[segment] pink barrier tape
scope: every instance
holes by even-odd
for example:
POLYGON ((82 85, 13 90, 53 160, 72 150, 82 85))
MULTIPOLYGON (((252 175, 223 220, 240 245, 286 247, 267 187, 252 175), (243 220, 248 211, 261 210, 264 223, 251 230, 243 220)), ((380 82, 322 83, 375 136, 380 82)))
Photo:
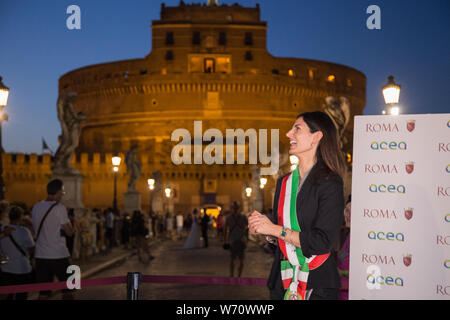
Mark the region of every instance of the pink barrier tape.
MULTIPOLYGON (((267 281, 265 278, 241 278, 219 277, 184 276, 172 276, 150 275, 143 275, 142 278, 143 283, 174 283, 197 284, 229 285, 250 286, 265 286, 267 281)), ((0 294, 8 294, 24 292, 31 292, 51 290, 60 290, 67 289, 67 285, 65 281, 61 282, 40 283, 6 286, 0 286, 0 294)), ((114 277, 90 279, 81 280, 81 288, 88 287, 110 285, 126 283, 128 277, 124 276, 117 276, 119 277, 114 277)))
POLYGON ((145 282, 156 283, 178 283, 201 284, 228 285, 251 286, 266 286, 267 280, 266 278, 241 278, 219 277, 212 277, 190 276, 171 276, 149 275, 143 275, 142 279, 145 284, 145 282))
MULTIPOLYGON (((67 285, 65 281, 60 282, 54 282, 42 283, 28 284, 8 286, 0 286, 0 294, 8 294, 24 292, 31 292, 51 290, 60 290, 67 289, 67 285)), ((89 279, 81 280, 81 288, 86 287, 96 286, 111 285, 117 284, 126 283, 126 276, 121 276, 117 277, 101 278, 93 279, 89 279)))

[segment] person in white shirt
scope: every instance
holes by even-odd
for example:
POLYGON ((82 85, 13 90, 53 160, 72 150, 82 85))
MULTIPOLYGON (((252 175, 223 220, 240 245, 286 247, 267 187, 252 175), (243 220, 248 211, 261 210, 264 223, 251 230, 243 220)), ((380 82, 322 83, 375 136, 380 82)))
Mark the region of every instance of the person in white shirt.
MULTIPOLYGON (((32 216, 33 226, 36 233, 36 246, 35 250, 36 270, 36 278, 37 282, 52 282, 55 274, 60 281, 67 281, 68 276, 67 272, 67 268, 70 264, 69 260, 70 254, 66 244, 65 235, 72 236, 74 231, 65 207, 59 203, 62 197, 65 193, 62 180, 54 179, 47 184, 47 192, 48 195, 46 199, 35 204, 32 211, 32 216)), ((73 300, 72 291, 65 289, 63 292, 63 300, 73 300)), ((51 291, 41 291, 38 299, 45 300, 49 298, 51 291)))
MULTIPOLYGON (((17 206, 11 206, 9 213, 10 222, 9 227, 13 229, 10 235, 1 239, 0 242, 0 246, 9 258, 8 262, 2 265, 1 266, 1 285, 17 285, 31 283, 35 280, 31 278, 32 267, 29 258, 30 254, 34 248, 34 241, 30 232, 28 229, 20 225, 23 214, 23 209, 17 206)), ((27 291, 22 293, 11 294, 6 298, 9 300, 26 300, 28 295, 27 291)))

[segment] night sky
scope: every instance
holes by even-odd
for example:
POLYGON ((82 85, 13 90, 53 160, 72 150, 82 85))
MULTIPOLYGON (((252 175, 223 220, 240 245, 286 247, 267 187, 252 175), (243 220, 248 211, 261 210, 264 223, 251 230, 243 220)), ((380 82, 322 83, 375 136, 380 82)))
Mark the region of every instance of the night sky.
MULTIPOLYGON (((364 113, 369 115, 380 114, 384 104, 381 89, 390 74, 394 75, 396 82, 402 85, 400 100, 401 113, 450 113, 449 99, 450 85, 450 0, 388 0, 384 1, 348 0, 343 1, 329 0, 272 0, 222 1, 218 4, 238 4, 254 7, 256 3, 260 4, 262 20, 268 23, 268 51, 276 57, 290 57, 316 59, 350 66, 363 72, 367 78, 367 102, 364 113), (365 26, 368 15, 365 10, 374 3, 381 8, 381 30, 370 30, 365 26)), ((58 78, 71 70, 93 64, 144 57, 151 51, 151 20, 158 20, 162 1, 168 6, 178 5, 180 0, 69 0, 0 0, 0 71, 4 84, 10 88, 10 97, 5 111, 9 116, 9 120, 3 123, 3 146, 6 152, 42 153, 42 136, 55 152, 58 145, 57 138, 60 132, 60 125, 57 119, 56 104, 58 89, 58 78), (81 30, 68 30, 66 26, 67 6, 77 4, 81 9, 81 30)), ((201 4, 207 0, 195 0, 201 4)))

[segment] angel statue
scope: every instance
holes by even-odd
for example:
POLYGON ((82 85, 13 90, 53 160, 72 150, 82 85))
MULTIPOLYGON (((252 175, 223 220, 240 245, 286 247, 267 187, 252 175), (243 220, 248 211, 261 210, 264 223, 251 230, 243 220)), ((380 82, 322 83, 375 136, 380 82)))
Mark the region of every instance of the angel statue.
POLYGON ((60 138, 60 144, 55 154, 52 169, 53 172, 59 174, 79 174, 79 171, 71 166, 71 160, 74 153, 79 144, 79 139, 81 132, 81 123, 86 120, 86 115, 82 112, 75 113, 73 106, 73 103, 78 95, 74 92, 69 92, 65 94, 61 94, 58 98, 57 105, 58 120, 60 121, 62 132, 60 138))
POLYGON ((140 162, 137 158, 137 147, 132 147, 131 150, 126 153, 125 157, 125 161, 127 168, 127 170, 130 174, 130 178, 128 184, 128 191, 136 191, 136 184, 139 178, 141 172, 141 168, 142 166, 140 162))
POLYGON ((337 130, 338 140, 339 146, 341 149, 347 143, 347 139, 344 136, 344 131, 349 122, 350 118, 350 103, 347 97, 340 97, 339 103, 334 96, 329 96, 325 98, 325 103, 322 108, 324 112, 328 114, 332 120, 337 130))

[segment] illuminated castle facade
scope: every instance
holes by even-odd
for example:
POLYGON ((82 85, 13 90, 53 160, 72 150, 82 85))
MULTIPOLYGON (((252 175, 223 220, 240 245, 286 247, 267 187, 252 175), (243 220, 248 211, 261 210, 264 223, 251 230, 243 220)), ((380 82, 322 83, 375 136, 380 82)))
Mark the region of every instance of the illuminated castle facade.
MULTIPOLYGON (((152 50, 145 58, 93 65, 71 71, 59 78, 59 94, 73 91, 79 93, 74 108, 87 114, 74 163, 83 175, 83 203, 89 207, 106 207, 112 204, 113 180, 111 157, 115 152, 123 156, 135 145, 143 168, 136 188, 142 193, 142 209, 148 209, 151 197, 147 185, 147 179, 160 170, 163 186, 169 186, 176 191, 171 210, 185 213, 196 207, 207 205, 229 206, 231 200, 241 202, 246 199, 242 188, 253 185, 251 165, 188 164, 174 165, 171 160, 171 150, 178 143, 171 140, 171 133, 178 128, 184 128, 194 133, 194 121, 202 121, 203 131, 215 127, 225 134, 226 129, 280 129, 280 154, 287 154, 288 142, 285 136, 299 112, 319 110, 327 96, 347 97, 351 104, 351 120, 355 114, 361 114, 365 105, 366 78, 360 71, 338 64, 307 59, 275 57, 268 52, 266 40, 267 24, 260 19, 260 7, 243 7, 239 5, 189 5, 181 2, 179 6, 169 8, 162 3, 160 20, 152 20, 152 50)), ((7 199, 27 202, 29 205, 43 197, 52 159, 45 155, 6 155, 4 167, 7 199)), ((128 178, 123 160, 118 177, 118 200, 120 209, 128 178)), ((264 192, 265 208, 271 205, 274 179, 269 179, 264 192)), ((343 149, 351 152, 353 121, 349 122, 345 135, 349 142, 343 149)))

